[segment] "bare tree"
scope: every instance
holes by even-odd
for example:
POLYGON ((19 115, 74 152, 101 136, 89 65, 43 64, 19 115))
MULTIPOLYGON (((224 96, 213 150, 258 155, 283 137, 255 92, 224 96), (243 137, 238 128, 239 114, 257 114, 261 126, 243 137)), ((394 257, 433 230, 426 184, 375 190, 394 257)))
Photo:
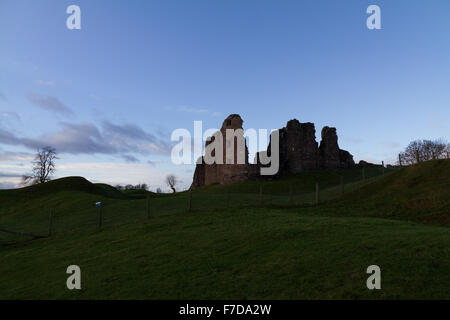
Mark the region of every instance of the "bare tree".
POLYGON ((446 158, 447 156, 447 148, 450 148, 445 141, 441 139, 432 141, 430 140, 416 140, 411 142, 407 147, 404 152, 399 154, 399 162, 406 165, 418 163, 431 160, 446 158))
POLYGON ((166 181, 167 185, 171 188, 174 193, 176 192, 176 191, 175 187, 178 182, 178 180, 175 175, 171 174, 166 177, 166 181))
POLYGON ((405 151, 400 153, 399 158, 401 164, 407 165, 421 162, 420 154, 422 147, 422 141, 420 140, 414 140, 416 141, 412 141, 406 148, 405 151))
POLYGON ((32 164, 33 165, 31 174, 22 175, 22 185, 34 184, 38 184, 43 183, 50 181, 53 174, 55 170, 55 160, 58 159, 55 148, 48 146, 38 150, 36 156, 32 164))
POLYGON ((445 141, 441 139, 440 139, 432 141, 428 140, 423 140, 423 154, 422 156, 424 160, 425 161, 438 159, 447 157, 446 156, 446 151, 447 145, 445 141))

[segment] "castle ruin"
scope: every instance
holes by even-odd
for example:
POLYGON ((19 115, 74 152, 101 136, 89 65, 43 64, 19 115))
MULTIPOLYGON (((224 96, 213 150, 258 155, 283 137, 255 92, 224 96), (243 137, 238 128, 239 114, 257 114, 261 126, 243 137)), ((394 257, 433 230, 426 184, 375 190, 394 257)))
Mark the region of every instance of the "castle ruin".
MULTIPOLYGON (((315 127, 313 123, 301 123, 294 119, 287 122, 287 126, 278 130, 279 138, 279 168, 277 176, 313 170, 328 169, 341 169, 355 166, 353 156, 348 152, 339 148, 336 128, 324 127, 321 132, 321 140, 320 145, 316 142, 315 127)), ((222 151, 223 163, 215 163, 209 164, 205 162, 205 156, 198 159, 195 170, 191 189, 206 185, 217 183, 225 185, 231 183, 267 177, 260 175, 260 169, 263 165, 259 161, 262 152, 257 153, 253 164, 248 162, 248 151, 242 131, 237 132, 243 137, 235 136, 229 138, 236 142, 239 138, 243 139, 245 150, 244 161, 237 162, 238 153, 237 148, 239 143, 234 143, 234 152, 231 156, 226 153, 226 143, 222 143, 222 151)), ((243 121, 238 114, 232 114, 225 119, 220 130, 223 140, 227 141, 227 129, 242 130, 243 121)), ((218 132, 205 143, 206 148, 217 139, 218 132)), ((266 153, 271 155, 271 141, 269 143, 266 153)))

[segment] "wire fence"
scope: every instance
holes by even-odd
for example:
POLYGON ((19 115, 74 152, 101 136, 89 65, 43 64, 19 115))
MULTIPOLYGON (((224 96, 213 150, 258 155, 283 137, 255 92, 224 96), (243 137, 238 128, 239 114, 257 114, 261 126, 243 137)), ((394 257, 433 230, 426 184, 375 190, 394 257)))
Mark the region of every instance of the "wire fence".
POLYGON ((299 183, 295 180, 265 182, 257 181, 235 185, 221 186, 216 186, 206 189, 182 192, 169 196, 154 197, 150 196, 134 199, 119 199, 101 198, 102 205, 97 208, 94 204, 98 197, 93 196, 80 203, 74 204, 74 208, 70 210, 49 207, 44 200, 40 209, 31 213, 25 210, 13 215, 0 215, 0 244, 14 243, 23 240, 90 230, 99 230, 103 228, 162 216, 180 214, 195 211, 209 211, 238 208, 269 206, 311 206, 338 199, 344 195, 378 179, 385 174, 385 168, 375 168, 368 171, 363 168, 360 175, 351 177, 345 177, 338 175, 322 184, 318 182, 306 183, 299 183))

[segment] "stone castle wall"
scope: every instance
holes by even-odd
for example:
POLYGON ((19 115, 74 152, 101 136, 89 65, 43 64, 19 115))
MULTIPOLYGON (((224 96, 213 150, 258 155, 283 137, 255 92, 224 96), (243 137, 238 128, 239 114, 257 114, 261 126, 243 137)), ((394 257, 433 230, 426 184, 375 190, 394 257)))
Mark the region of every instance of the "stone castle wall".
MULTIPOLYGON (((319 146, 316 140, 314 124, 309 122, 301 124, 298 120, 294 119, 287 122, 286 127, 279 129, 279 143, 280 165, 279 170, 276 176, 313 170, 349 168, 355 165, 352 155, 348 151, 339 149, 336 128, 324 127, 321 132, 321 141, 319 146)), ((242 137, 235 137, 235 143, 233 164, 226 164, 226 129, 242 129, 243 121, 240 116, 236 114, 232 114, 225 119, 220 130, 224 138, 223 149, 223 164, 206 164, 203 157, 199 159, 195 170, 191 189, 201 186, 215 183, 226 184, 260 178, 259 173, 260 165, 258 161, 254 164, 248 164, 248 150, 245 144, 245 164, 237 164, 237 139, 242 137)), ((266 150, 267 154, 271 155, 271 142, 266 150)), ((214 140, 212 137, 212 140, 206 143, 206 146, 214 140)), ((255 157, 258 159, 258 153, 255 157)))

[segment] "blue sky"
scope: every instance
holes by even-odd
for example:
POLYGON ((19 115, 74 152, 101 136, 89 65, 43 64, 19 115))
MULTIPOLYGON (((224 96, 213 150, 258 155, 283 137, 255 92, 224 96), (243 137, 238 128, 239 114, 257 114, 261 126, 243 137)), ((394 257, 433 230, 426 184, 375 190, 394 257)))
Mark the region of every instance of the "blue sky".
POLYGON ((296 118, 302 122, 315 122, 318 142, 321 128, 326 125, 337 127, 340 147, 350 151, 357 160, 393 162, 398 152, 412 140, 420 138, 448 138, 450 134, 450 1, 377 1, 352 0, 332 1, 231 1, 227 0, 159 1, 0 0, 0 187, 13 187, 19 175, 29 170, 29 163, 36 146, 47 142, 56 145, 60 155, 57 176, 82 175, 94 182, 119 183, 148 183, 153 189, 164 186, 164 176, 169 173, 177 174, 186 188, 191 182, 194 166, 174 166, 168 156, 171 132, 178 127, 193 130, 193 120, 202 120, 204 128, 218 128, 228 114, 239 113, 244 120, 244 128, 282 128, 289 119, 296 118), (381 6, 382 30, 368 30, 366 8, 372 4, 381 6), (71 3, 81 7, 81 30, 68 30, 66 9, 71 3))

